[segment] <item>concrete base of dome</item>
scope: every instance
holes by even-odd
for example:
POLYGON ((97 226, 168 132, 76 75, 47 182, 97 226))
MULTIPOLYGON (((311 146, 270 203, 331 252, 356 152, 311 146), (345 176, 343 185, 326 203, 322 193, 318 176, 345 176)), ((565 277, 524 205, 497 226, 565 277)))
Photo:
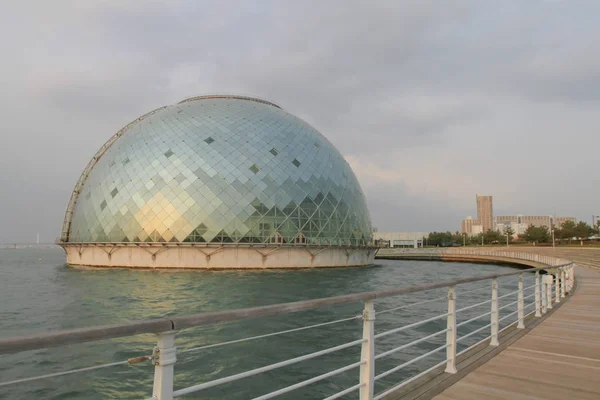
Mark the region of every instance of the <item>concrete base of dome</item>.
POLYGON ((367 246, 318 246, 284 245, 280 246, 268 245, 237 245, 226 244, 222 246, 215 244, 208 245, 184 243, 180 244, 164 243, 87 243, 83 244, 71 243, 60 243, 66 253, 68 265, 73 266, 130 268, 163 269, 270 269, 363 266, 373 264, 376 247, 367 246))

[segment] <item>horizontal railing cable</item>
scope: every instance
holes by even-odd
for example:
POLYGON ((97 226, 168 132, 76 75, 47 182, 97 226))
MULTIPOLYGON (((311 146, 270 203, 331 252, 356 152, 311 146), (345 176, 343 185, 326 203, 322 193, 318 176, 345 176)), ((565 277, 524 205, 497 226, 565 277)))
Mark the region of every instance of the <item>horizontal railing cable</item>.
POLYGON ((456 310, 456 313, 464 311, 470 309, 475 308, 480 306, 491 302, 493 300, 489 299, 491 300, 488 300, 478 303, 468 306, 456 310))
POLYGON ((433 354, 448 347, 448 343, 444 345, 439 347, 435 349, 423 354, 395 367, 380 374, 373 379, 377 380, 389 375, 401 369, 433 354))
MULTIPOLYGON (((529 299, 530 298, 534 296, 535 296, 536 293, 533 293, 529 295, 524 297, 523 300, 529 299)), ((530 304, 534 304, 536 303, 532 303, 530 304)))
POLYGON ((444 314, 443 314, 420 321, 407 325, 397 328, 392 329, 375 335, 374 338, 376 339, 382 337, 408 329, 430 322, 446 317, 450 314, 446 313, 444 314))
MULTIPOLYGON (((526 318, 531 315, 535 313, 535 310, 532 311, 524 315, 524 318, 526 318)), ((525 308, 527 308, 535 304, 533 303, 529 305, 524 307, 525 308)))
POLYGON ((504 332, 506 330, 510 328, 514 325, 518 323, 518 319, 514 321, 513 321, 505 326, 504 328, 500 329, 498 333, 500 334, 504 332))
POLYGON ((178 351, 178 353, 184 353, 218 347, 238 343, 279 335, 311 329, 315 328, 349 321, 354 320, 360 319, 362 318, 361 314, 356 316, 313 325, 307 326, 281 331, 245 338, 224 342, 191 348, 178 351))
POLYGON ((517 311, 515 311, 503 317, 498 319, 498 323, 499 322, 503 321, 512 316, 518 313, 518 309, 517 311))
POLYGON ((416 340, 412 342, 405 344, 390 350, 386 351, 375 356, 375 360, 379 359, 396 352, 412 346, 419 343, 430 339, 443 333, 449 332, 450 328, 449 330, 448 328, 441 331, 437 332, 416 340))
POLYGON ((413 303, 406 305, 382 310, 375 313, 377 315, 386 313, 402 309, 404 309, 419 305, 425 304, 442 300, 447 300, 447 296, 442 296, 440 297, 420 302, 413 303))
POLYGON ((517 301, 514 301, 510 303, 508 303, 504 305, 503 306, 498 308, 498 310, 501 310, 514 305, 515 303, 516 305, 519 301, 520 300, 515 300, 517 301))
MULTIPOLYGON (((491 336, 489 335, 487 336, 481 340, 459 352, 456 355, 457 357, 464 354, 469 351, 485 342, 491 338, 491 336)), ((489 324, 485 327, 487 328, 492 325, 490 324, 489 324)))
POLYGON ((362 387, 366 385, 364 383, 360 383, 335 394, 324 399, 322 400, 332 400, 337 399, 362 387))
MULTIPOLYGON (((517 323, 518 323, 519 320, 517 319, 509 324, 503 328, 499 330, 499 333, 501 333, 508 329, 513 325, 517 323)), ((525 315, 524 314, 524 319, 531 315, 531 314, 535 313, 535 310, 531 312, 525 315)), ((533 305, 535 303, 533 303, 529 305, 533 305)), ((529 306, 527 306, 523 308, 527 308, 529 306)))
POLYGON ((486 329, 490 327, 491 325, 491 323, 490 323, 475 330, 456 339, 457 342, 461 341, 469 337, 486 329))
POLYGON ((357 367, 366 363, 365 361, 360 361, 324 374, 320 375, 304 381, 298 383, 258 397, 257 397, 252 400, 266 400, 294 390, 300 388, 327 378, 333 376, 337 375, 344 372, 357 367))
POLYGON ((173 392, 173 396, 176 397, 195 392, 208 388, 255 375, 268 371, 286 366, 327 354, 357 345, 366 342, 366 339, 360 339, 348 343, 308 354, 265 366, 241 373, 232 375, 182 389, 173 392))
POLYGON ((464 291, 457 291, 457 294, 460 295, 466 294, 479 291, 485 290, 489 290, 491 289, 487 286, 485 287, 480 288, 464 291))
POLYGON ((130 360, 138 360, 143 361, 150 360, 151 356, 145 356, 143 357, 117 362, 110 363, 94 366, 81 368, 65 371, 53 373, 32 377, 13 380, 12 381, 0 382, 0 386, 7 386, 13 384, 55 377, 72 374, 76 373, 101 369, 115 366, 131 364, 138 363, 130 360))
POLYGON ((445 361, 440 362, 429 368, 410 378, 403 381, 399 384, 381 393, 374 397, 374 400, 379 400, 406 385, 431 372, 442 365, 446 364, 446 359, 445 361))
POLYGON ((457 328, 465 325, 469 323, 477 320, 483 317, 491 314, 491 311, 490 311, 472 318, 468 320, 461 322, 456 325, 457 328))
POLYGON ((520 291, 518 290, 511 292, 498 297, 498 299, 501 299, 518 293, 520 291))

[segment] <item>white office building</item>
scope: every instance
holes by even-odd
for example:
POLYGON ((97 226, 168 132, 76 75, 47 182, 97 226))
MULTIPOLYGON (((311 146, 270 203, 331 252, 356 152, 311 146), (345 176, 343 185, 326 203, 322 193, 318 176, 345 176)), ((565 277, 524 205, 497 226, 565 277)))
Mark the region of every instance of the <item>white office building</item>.
POLYGON ((408 248, 418 248, 423 247, 425 241, 429 236, 429 232, 374 232, 373 236, 375 244, 381 247, 408 248))

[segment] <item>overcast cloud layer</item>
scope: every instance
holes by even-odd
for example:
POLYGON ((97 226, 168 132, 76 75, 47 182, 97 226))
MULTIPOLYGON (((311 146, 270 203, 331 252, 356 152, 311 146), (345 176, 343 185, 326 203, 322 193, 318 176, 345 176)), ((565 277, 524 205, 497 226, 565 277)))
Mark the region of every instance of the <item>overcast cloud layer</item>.
POLYGON ((203 93, 245 93, 269 99, 313 125, 333 142, 352 165, 367 196, 374 225, 381 231, 457 230, 464 215, 475 215, 475 193, 494 195, 495 214, 568 215, 591 222, 591 214, 600 214, 598 167, 600 163, 600 33, 598 1, 423 1, 250 1, 246 2, 152 1, 8 1, 0 14, 0 119, 0 242, 33 242, 38 231, 44 243, 58 238, 66 204, 79 174, 97 149, 122 126, 149 110, 203 93))

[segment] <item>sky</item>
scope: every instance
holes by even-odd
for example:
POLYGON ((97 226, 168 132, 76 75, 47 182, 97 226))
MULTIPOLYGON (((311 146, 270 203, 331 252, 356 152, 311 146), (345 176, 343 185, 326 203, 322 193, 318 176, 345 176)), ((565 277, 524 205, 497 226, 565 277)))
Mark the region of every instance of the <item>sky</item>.
POLYGON ((543 215, 572 216, 591 223, 592 215, 599 215, 600 95, 600 2, 593 0, 546 1, 428 0, 381 1, 144 1, 140 0, 50 1, 4 2, 0 25, 0 242, 33 242, 38 232, 42 242, 53 242, 59 235, 66 205, 81 171, 104 142, 124 125, 148 111, 195 95, 217 93, 253 95, 270 100, 319 129, 341 152, 353 168, 366 195, 374 226, 380 231, 409 231, 458 230, 465 215, 476 215, 475 194, 494 195, 494 215, 543 215))

